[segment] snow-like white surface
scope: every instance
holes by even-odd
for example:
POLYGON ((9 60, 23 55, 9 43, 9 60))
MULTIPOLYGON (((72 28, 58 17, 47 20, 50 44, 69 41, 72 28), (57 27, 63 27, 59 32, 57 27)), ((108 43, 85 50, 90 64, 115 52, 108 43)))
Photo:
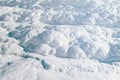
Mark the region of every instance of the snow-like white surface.
POLYGON ((61 0, 0 0, 0 80, 120 80, 120 23, 120 1, 118 0, 61 0))

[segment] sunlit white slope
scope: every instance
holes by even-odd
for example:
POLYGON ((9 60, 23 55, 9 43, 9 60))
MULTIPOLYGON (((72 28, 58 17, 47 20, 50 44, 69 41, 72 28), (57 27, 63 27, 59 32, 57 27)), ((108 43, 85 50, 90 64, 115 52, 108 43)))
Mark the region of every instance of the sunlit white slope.
POLYGON ((0 80, 120 80, 120 23, 120 0, 0 0, 0 80))

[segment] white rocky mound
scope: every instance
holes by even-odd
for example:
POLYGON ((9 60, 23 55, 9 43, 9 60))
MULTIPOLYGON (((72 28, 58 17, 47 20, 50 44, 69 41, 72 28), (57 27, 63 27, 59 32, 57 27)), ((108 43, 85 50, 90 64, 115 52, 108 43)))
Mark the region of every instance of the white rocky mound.
POLYGON ((0 80, 120 80, 120 23, 120 0, 0 0, 0 80))

